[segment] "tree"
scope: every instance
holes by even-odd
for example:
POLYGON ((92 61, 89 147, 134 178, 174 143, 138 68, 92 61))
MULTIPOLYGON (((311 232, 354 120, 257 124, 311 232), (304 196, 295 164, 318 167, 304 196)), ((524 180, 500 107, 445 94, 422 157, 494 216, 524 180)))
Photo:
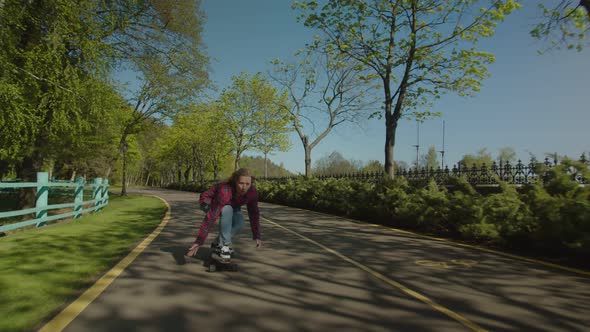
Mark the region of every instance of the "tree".
POLYGON ((122 122, 126 116, 121 110, 125 108, 126 104, 124 100, 108 82, 88 81, 88 93, 83 99, 84 107, 95 110, 86 114, 86 129, 79 132, 75 140, 59 140, 51 143, 56 152, 48 159, 54 166, 49 168, 49 172, 54 171, 54 175, 59 178, 69 178, 73 181, 76 175, 80 175, 85 178, 101 177, 108 179, 119 157, 118 148, 119 139, 123 130, 122 122))
POLYGON ((548 49, 565 47, 568 49, 575 49, 580 52, 586 42, 586 34, 590 28, 590 0, 560 0, 555 6, 551 7, 542 2, 538 5, 542 11, 543 18, 530 33, 535 38, 548 40, 549 44, 548 49))
POLYGON ((268 155, 275 151, 280 151, 285 152, 289 150, 291 145, 288 135, 291 130, 287 127, 291 118, 287 108, 283 107, 287 102, 287 97, 284 92, 277 100, 278 104, 272 106, 264 113, 262 121, 262 130, 259 141, 258 150, 263 153, 264 159, 264 178, 268 178, 268 167, 267 163, 268 159, 268 155))
POLYGON ((370 160, 367 164, 360 169, 360 172, 365 173, 378 173, 383 171, 383 165, 380 161, 376 160, 370 160))
POLYGON ((260 156, 251 157, 249 156, 242 156, 240 163, 241 167, 249 168, 255 177, 260 177, 265 176, 265 171, 267 177, 278 177, 289 176, 294 175, 290 172, 284 168, 284 165, 277 165, 272 162, 272 160, 267 160, 260 156))
POLYGON ((183 147, 187 156, 186 167, 193 170, 193 181, 198 181, 203 184, 206 170, 212 169, 215 178, 219 175, 220 165, 219 161, 227 157, 230 153, 232 145, 230 136, 226 126, 220 109, 213 103, 201 103, 189 114, 178 116, 172 128, 176 133, 175 137, 178 145, 183 147))
POLYGON ((239 163, 242 153, 247 150, 264 149, 269 152, 278 141, 273 141, 273 134, 275 139, 288 130, 286 128, 285 112, 280 110, 279 105, 286 105, 285 95, 279 95, 278 91, 259 73, 253 75, 243 72, 238 75, 232 77, 232 85, 223 91, 219 100, 219 106, 224 113, 226 124, 232 138, 235 157, 234 170, 239 169, 239 163))
POLYGON ((138 145, 141 152, 141 175, 138 179, 138 183, 142 184, 146 186, 156 183, 161 179, 160 161, 157 156, 158 151, 156 147, 159 139, 160 139, 167 128, 166 124, 157 124, 155 123, 138 135, 138 145), (143 181, 145 175, 145 182, 143 181))
POLYGON ((399 119, 412 110, 422 110, 416 114, 426 116, 432 114, 424 108, 444 93, 453 91, 461 95, 470 95, 479 90, 481 82, 488 75, 486 65, 494 61, 492 54, 476 50, 474 46, 480 38, 492 36, 497 21, 501 20, 514 9, 520 6, 514 0, 498 1, 485 1, 489 6, 482 8, 475 8, 477 1, 455 0, 451 1, 385 0, 357 1, 334 0, 320 6, 317 1, 297 1, 294 6, 302 11, 301 18, 306 26, 319 29, 324 33, 323 41, 326 49, 335 50, 351 57, 376 74, 383 88, 383 102, 386 131, 385 140, 385 173, 394 178, 394 153, 395 137, 399 119))
POLYGON ((488 152, 486 148, 480 150, 474 155, 470 154, 464 155, 459 163, 469 168, 475 166, 479 168, 480 167, 485 164, 488 167, 492 165, 493 160, 490 153, 488 152))
POLYGON ((365 97, 369 89, 364 78, 360 75, 358 66, 354 66, 347 57, 339 56, 333 58, 330 52, 319 52, 317 47, 313 46, 306 52, 298 52, 299 62, 285 63, 279 60, 272 61, 275 68, 274 73, 271 77, 287 91, 291 103, 285 107, 291 115, 292 124, 302 143, 305 155, 305 176, 309 178, 312 174, 311 167, 311 152, 335 127, 345 122, 357 122, 362 111, 368 108, 369 103, 366 102, 365 97), (316 138, 310 137, 312 133, 316 133, 316 138), (316 132, 316 127, 321 128, 316 132), (307 126, 311 124, 311 129, 307 126))
MULTIPOLYGON (((89 14, 96 9, 96 2, 80 2, 16 1, 6 0, 0 8, 0 50, 0 99, 2 110, 1 120, 3 125, 0 131, 0 155, 14 165, 19 178, 26 182, 35 181, 36 172, 45 169, 63 154, 64 147, 79 146, 85 135, 95 129, 93 121, 107 115, 112 109, 109 105, 112 94, 106 80, 107 63, 98 54, 104 45, 88 32, 101 30, 89 14)), ((32 187, 20 190, 19 209, 34 205, 35 191, 32 187)))
POLYGON ((499 149, 499 151, 497 159, 498 161, 507 162, 512 162, 516 160, 516 153, 514 149, 510 147, 504 147, 499 149))
MULTIPOLYGON (((174 111, 195 97, 195 86, 203 86, 206 76, 205 72, 206 58, 201 51, 203 47, 200 38, 202 15, 197 9, 200 1, 192 0, 166 1, 152 0, 124 1, 23 1, 5 0, 0 7, 0 64, 0 99, 2 106, 0 137, 0 156, 10 161, 0 166, 4 168, 14 165, 20 178, 26 181, 34 180, 35 173, 52 165, 87 168, 89 163, 82 158, 93 158, 91 154, 72 155, 66 149, 91 147, 87 140, 104 125, 100 120, 113 110, 111 106, 118 103, 118 113, 127 114, 128 106, 118 102, 120 91, 113 91, 114 84, 107 77, 112 69, 131 68, 141 73, 144 88, 134 100, 136 114, 117 122, 126 125, 120 136, 121 146, 127 147, 126 137, 142 128, 140 122, 153 116, 150 121, 163 119, 164 109, 158 106, 167 104, 167 111, 174 111), (150 115, 149 110, 159 110, 150 115)), ((26 190, 27 194, 19 200, 27 207, 34 199, 34 191, 26 190)), ((108 157, 101 166, 110 168, 114 161, 108 157)), ((93 140, 101 145, 107 141, 93 140)))
POLYGON ((427 154, 423 155, 422 158, 422 165, 427 169, 436 169, 440 166, 437 159, 437 152, 435 147, 434 146, 430 146, 428 150, 427 154))
POLYGON ((131 92, 132 96, 130 102, 133 106, 133 112, 127 121, 120 142, 123 159, 123 184, 121 194, 126 195, 126 166, 127 136, 140 132, 145 121, 161 122, 174 117, 178 112, 188 110, 191 104, 196 101, 200 93, 208 84, 208 76, 206 70, 208 59, 204 54, 201 36, 204 14, 199 10, 200 0, 152 1, 147 0, 130 2, 122 0, 104 2, 103 16, 99 15, 99 20, 108 26, 113 24, 113 32, 108 40, 119 65, 124 68, 129 68, 138 74, 137 79, 140 83, 140 89, 131 92))
POLYGON ((352 173, 359 171, 361 165, 360 161, 350 160, 346 160, 339 152, 335 151, 330 154, 323 157, 317 160, 315 164, 314 173, 318 174, 329 175, 334 175, 352 173))

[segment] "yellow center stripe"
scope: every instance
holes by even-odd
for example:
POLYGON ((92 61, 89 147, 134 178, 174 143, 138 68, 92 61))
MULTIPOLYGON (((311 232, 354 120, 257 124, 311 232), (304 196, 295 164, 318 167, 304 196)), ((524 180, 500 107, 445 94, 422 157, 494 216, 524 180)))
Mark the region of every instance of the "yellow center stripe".
POLYGON ((417 292, 410 289, 405 286, 362 264, 357 262, 350 258, 305 236, 300 234, 266 218, 260 217, 263 219, 278 227, 279 227, 323 249, 349 263, 363 270, 377 278, 409 295, 414 298, 419 300, 427 304, 436 310, 448 316, 474 331, 481 332, 486 331, 486 330, 453 311, 438 304, 429 298, 417 292))
POLYGON ((39 332, 56 332, 61 331, 70 323, 117 278, 124 270, 160 233, 167 224, 170 218, 171 208, 169 204, 163 199, 157 196, 153 196, 164 202, 167 207, 167 211, 163 219, 156 229, 115 266, 110 270, 93 285, 88 289, 79 297, 40 329, 39 332))
POLYGON ((588 277, 590 277, 590 272, 579 269, 569 267, 535 259, 530 258, 507 253, 475 245, 471 245, 457 242, 446 239, 420 234, 376 224, 367 224, 371 226, 381 228, 398 233, 411 235, 423 238, 447 243, 451 245, 473 249, 498 255, 518 260, 542 265, 556 269, 564 270, 570 272, 588 277))

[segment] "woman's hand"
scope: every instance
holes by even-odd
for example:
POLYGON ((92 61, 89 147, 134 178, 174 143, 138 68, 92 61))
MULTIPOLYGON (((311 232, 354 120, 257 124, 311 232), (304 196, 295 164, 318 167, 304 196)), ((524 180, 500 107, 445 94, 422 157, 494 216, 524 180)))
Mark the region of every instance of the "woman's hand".
POLYGON ((200 246, 199 244, 193 244, 188 250, 186 255, 192 257, 194 257, 196 254, 200 246))

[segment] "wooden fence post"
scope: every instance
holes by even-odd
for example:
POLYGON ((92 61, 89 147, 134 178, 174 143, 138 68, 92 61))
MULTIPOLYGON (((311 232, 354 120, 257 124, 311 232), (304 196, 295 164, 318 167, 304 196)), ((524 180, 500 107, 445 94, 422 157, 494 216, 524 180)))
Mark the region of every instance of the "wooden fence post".
POLYGON ((103 202, 103 206, 108 204, 109 198, 109 194, 108 189, 109 185, 109 181, 108 179, 104 179, 103 182, 103 190, 102 194, 103 202))
POLYGON ((76 180, 76 185, 74 194, 75 198, 74 204, 75 203, 76 204, 74 210, 79 213, 75 214, 74 218, 77 219, 81 217, 81 213, 78 212, 82 210, 83 208, 83 198, 84 182, 84 178, 82 177, 77 177, 76 180))
MULTIPOLYGON (((38 209, 47 207, 48 203, 48 193, 49 189, 48 185, 49 181, 48 172, 37 172, 37 184, 36 207, 38 209)), ((41 210, 37 210, 35 219, 37 219, 36 227, 40 227, 46 224, 45 220, 47 216, 47 209, 43 209, 41 210)))
POLYGON ((95 210, 98 210, 101 204, 102 198, 102 189, 101 191, 102 178, 99 177, 94 179, 93 198, 95 202, 94 204, 95 208, 95 210))

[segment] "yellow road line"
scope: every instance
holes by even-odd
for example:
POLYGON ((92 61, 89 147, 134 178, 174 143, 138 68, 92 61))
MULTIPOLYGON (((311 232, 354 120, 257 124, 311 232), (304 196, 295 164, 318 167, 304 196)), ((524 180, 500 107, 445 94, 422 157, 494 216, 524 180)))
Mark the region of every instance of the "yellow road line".
MULTIPOLYGON (((393 232, 410 235, 423 238, 447 243, 447 244, 474 249, 480 251, 487 252, 514 259, 528 262, 538 264, 557 269, 559 269, 589 277, 590 277, 590 272, 583 270, 569 267, 536 259, 521 256, 507 253, 479 246, 466 244, 454 241, 448 239, 435 237, 412 232, 382 225, 369 223, 366 225, 383 228, 393 232)), ((358 220, 347 218, 331 215, 320 212, 301 209, 293 207, 288 207, 290 208, 305 211, 332 218, 337 218, 350 221, 356 223, 364 223, 358 220)))
POLYGON ((590 272, 578 269, 560 265, 539 260, 516 255, 503 252, 474 245, 465 244, 457 242, 442 238, 419 234, 412 232, 394 228, 388 227, 383 225, 375 224, 367 224, 372 226, 386 229, 390 231, 399 233, 406 234, 428 239, 447 243, 451 245, 455 245, 460 247, 464 247, 494 254, 514 259, 528 262, 538 264, 557 269, 563 270, 590 277, 590 272))
POLYGON ((163 219, 156 229, 115 266, 110 270, 93 285, 80 296, 40 329, 39 332, 56 332, 61 331, 70 323, 116 279, 124 270, 160 233, 167 224, 170 218, 171 208, 169 204, 162 198, 154 195, 148 195, 158 198, 164 202, 167 208, 167 211, 163 219))
POLYGON ((351 264, 361 269, 375 277, 396 288, 416 299, 420 300, 438 311, 457 321, 470 329, 474 331, 481 332, 486 331, 486 330, 451 310, 438 304, 429 298, 391 279, 367 266, 364 265, 318 242, 298 233, 283 226, 266 218, 262 217, 260 218, 263 219, 278 227, 303 239, 317 246, 351 264))

